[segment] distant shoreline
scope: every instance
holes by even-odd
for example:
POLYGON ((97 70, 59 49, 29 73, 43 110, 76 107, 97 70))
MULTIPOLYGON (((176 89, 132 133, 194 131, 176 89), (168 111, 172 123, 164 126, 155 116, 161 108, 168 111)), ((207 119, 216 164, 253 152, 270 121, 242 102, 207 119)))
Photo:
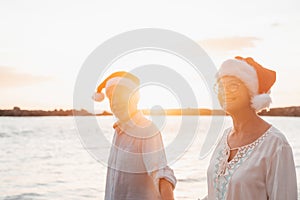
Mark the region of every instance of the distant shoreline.
MULTIPOLYGON (((23 110, 18 107, 14 107, 13 109, 9 110, 0 110, 0 117, 3 116, 26 117, 24 116, 74 116, 72 115, 81 116, 109 116, 113 114, 111 112, 105 111, 101 113, 97 114, 90 113, 84 109, 78 110, 68 110, 56 109, 51 111, 37 110, 23 110)), ((202 108, 185 108, 183 109, 176 109, 154 110, 146 110, 148 109, 140 110, 146 115, 171 115, 175 116, 186 115, 215 116, 223 116, 227 114, 222 110, 213 110, 202 108)), ((290 106, 292 107, 273 108, 268 111, 263 111, 258 114, 264 116, 287 116, 300 117, 300 106, 290 106)))

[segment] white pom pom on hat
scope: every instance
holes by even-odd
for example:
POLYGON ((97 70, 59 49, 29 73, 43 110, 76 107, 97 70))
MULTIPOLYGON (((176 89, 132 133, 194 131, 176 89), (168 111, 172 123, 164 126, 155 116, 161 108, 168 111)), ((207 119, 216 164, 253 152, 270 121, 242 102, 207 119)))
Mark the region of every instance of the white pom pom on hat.
POLYGON ((217 78, 220 78, 224 76, 234 76, 243 81, 249 90, 252 98, 251 103, 252 108, 257 112, 265 109, 269 109, 270 104, 272 101, 270 95, 270 90, 272 86, 276 80, 276 72, 272 70, 263 67, 252 59, 251 57, 243 58, 238 56, 233 59, 226 60, 221 66, 217 74, 217 78))
POLYGON ((133 89, 139 86, 140 82, 140 81, 137 77, 130 73, 123 71, 117 71, 119 72, 115 72, 110 75, 103 81, 100 84, 97 88, 97 90, 92 97, 92 99, 98 102, 102 102, 105 98, 105 94, 101 91, 105 88, 118 84, 118 83, 123 85, 128 88, 133 89))
POLYGON ((258 112, 264 109, 269 109, 270 104, 272 101, 270 95, 271 94, 269 94, 263 93, 265 94, 261 94, 253 96, 251 101, 252 103, 252 107, 258 112))
POLYGON ((98 92, 94 93, 94 96, 93 94, 92 99, 98 102, 102 102, 105 98, 105 97, 104 93, 100 92, 102 93, 96 93, 98 92))

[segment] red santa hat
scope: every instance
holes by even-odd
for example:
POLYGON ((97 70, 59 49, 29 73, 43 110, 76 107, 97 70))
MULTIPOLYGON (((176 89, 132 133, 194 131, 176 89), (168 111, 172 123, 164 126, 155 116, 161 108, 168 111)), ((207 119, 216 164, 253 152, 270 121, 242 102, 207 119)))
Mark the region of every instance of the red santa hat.
POLYGON ((106 89, 112 86, 117 85, 123 86, 131 90, 135 90, 139 85, 140 84, 140 80, 137 77, 130 73, 123 71, 119 71, 114 73, 113 73, 107 77, 104 81, 101 82, 97 88, 97 90, 92 97, 94 100, 100 102, 104 100, 105 98, 105 94, 101 91, 104 89, 106 89))
POLYGON ((251 105, 253 109, 257 112, 262 111, 260 110, 268 109, 272 101, 270 95, 270 90, 272 86, 276 80, 276 72, 269 69, 263 67, 251 58, 252 57, 244 58, 238 56, 233 59, 226 60, 221 66, 217 74, 217 78, 220 78, 224 76, 234 76, 241 80, 246 86, 249 90, 251 97, 251 105))

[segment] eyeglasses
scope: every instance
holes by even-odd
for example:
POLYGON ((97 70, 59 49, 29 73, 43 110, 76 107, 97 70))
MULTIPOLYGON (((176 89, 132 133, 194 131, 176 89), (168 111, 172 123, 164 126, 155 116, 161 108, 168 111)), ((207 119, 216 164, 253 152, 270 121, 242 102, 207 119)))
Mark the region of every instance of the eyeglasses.
POLYGON ((235 82, 237 81, 231 81, 233 82, 229 82, 225 84, 224 84, 220 82, 215 83, 214 86, 214 91, 216 94, 223 93, 226 91, 230 93, 234 93, 238 91, 241 84, 242 83, 235 82))

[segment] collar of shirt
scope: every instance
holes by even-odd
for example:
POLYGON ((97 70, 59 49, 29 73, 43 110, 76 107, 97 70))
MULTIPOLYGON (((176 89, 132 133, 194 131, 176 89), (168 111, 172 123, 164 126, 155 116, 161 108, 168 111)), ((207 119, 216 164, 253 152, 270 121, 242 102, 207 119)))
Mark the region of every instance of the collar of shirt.
POLYGON ((155 125, 149 120, 145 117, 141 111, 139 111, 133 115, 130 120, 126 122, 122 122, 118 121, 117 124, 120 127, 122 131, 128 135, 139 138, 146 138, 151 137, 159 132, 159 131, 155 125))

